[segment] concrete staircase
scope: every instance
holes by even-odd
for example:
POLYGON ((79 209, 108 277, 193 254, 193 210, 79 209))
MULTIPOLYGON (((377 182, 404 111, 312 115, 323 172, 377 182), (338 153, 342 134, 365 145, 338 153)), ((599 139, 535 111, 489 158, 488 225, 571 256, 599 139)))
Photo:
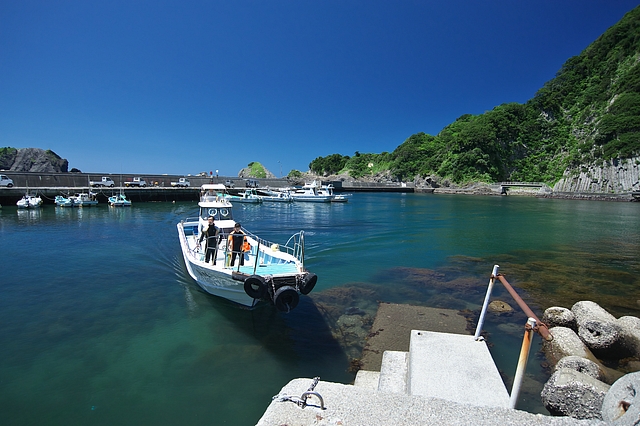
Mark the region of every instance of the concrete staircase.
POLYGON ((438 398, 468 405, 505 408, 509 408, 509 396, 485 342, 475 340, 473 336, 457 334, 412 330, 411 332, 409 352, 391 351, 384 351, 380 372, 360 370, 353 385, 382 393, 413 395, 438 398))

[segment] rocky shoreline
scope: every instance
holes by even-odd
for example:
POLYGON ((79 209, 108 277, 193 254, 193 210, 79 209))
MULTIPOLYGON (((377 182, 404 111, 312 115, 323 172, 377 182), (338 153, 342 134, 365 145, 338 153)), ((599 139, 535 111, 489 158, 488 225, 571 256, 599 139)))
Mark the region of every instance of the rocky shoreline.
POLYGON ((542 321, 549 326, 553 340, 543 342, 543 351, 554 372, 545 385, 541 395, 543 403, 550 413, 582 419, 598 419, 617 424, 638 424, 640 420, 640 409, 637 407, 640 395, 636 390, 640 390, 640 318, 630 316, 616 318, 596 303, 589 301, 581 301, 574 304, 571 309, 560 307, 550 307, 545 312, 542 321))

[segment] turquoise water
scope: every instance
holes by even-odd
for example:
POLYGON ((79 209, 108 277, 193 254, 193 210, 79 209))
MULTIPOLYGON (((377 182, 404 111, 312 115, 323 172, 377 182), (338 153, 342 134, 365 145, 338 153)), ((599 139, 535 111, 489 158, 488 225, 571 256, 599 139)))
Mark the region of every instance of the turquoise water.
MULTIPOLYGON (((197 212, 196 203, 137 203, 130 209, 107 208, 68 209, 46 206, 39 210, 22 211, 6 206, 0 210, 0 256, 2 263, 0 310, 0 408, 4 425, 134 425, 145 424, 168 425, 255 424, 279 389, 292 378, 320 376, 322 380, 350 383, 355 375, 347 369, 365 340, 345 337, 336 322, 345 309, 354 305, 373 317, 377 300, 474 310, 481 304, 493 264, 497 264, 538 313, 551 304, 569 306, 577 300, 594 300, 617 315, 639 315, 640 204, 614 203, 507 197, 487 197, 399 194, 356 194, 348 204, 274 204, 236 206, 235 216, 244 226, 266 239, 282 243, 293 233, 305 229, 307 267, 320 277, 315 290, 288 316, 267 308, 250 312, 202 292, 186 273, 177 241, 176 222, 197 212)), ((507 319, 488 318, 487 328, 492 352, 509 385, 514 371, 524 317, 516 315, 507 319)), ((534 347, 520 408, 543 413, 537 394, 547 376, 534 347)), ((509 301, 498 288, 495 296, 509 301)))

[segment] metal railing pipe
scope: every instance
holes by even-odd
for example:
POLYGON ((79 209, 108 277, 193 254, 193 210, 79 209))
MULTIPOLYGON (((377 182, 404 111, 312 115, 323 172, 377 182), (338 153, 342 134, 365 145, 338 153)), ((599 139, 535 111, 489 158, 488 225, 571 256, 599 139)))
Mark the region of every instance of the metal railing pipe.
POLYGON ((498 274, 497 277, 511 295, 516 302, 527 316, 534 319, 536 321, 536 325, 533 330, 540 334, 542 338, 548 341, 553 340, 553 337, 550 333, 546 325, 541 321, 539 319, 527 305, 502 275, 498 274))
POLYGON ((536 326, 536 319, 529 317, 525 326, 525 333, 524 333, 522 345, 512 387, 509 404, 509 408, 514 409, 516 405, 520 392, 523 379, 527 364, 531 346, 532 343, 533 331, 536 326))
POLYGON ((483 325, 485 316, 487 310, 493 287, 495 282, 495 278, 498 274, 499 265, 494 265, 493 271, 489 281, 488 286, 483 305, 480 315, 477 327, 474 335, 474 339, 479 340, 483 325))

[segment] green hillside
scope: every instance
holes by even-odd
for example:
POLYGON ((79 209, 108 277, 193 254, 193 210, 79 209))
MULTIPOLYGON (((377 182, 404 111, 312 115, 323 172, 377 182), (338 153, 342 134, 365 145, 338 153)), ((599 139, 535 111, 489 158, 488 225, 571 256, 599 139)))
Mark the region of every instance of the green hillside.
POLYGON ((349 173, 353 178, 388 170, 397 180, 411 180, 416 176, 436 175, 460 183, 472 181, 540 181, 552 184, 559 179, 566 168, 600 163, 604 160, 625 159, 640 155, 640 19, 640 7, 636 7, 576 57, 569 58, 552 80, 548 82, 525 104, 513 103, 501 105, 481 115, 463 115, 434 136, 422 133, 412 135, 391 153, 343 155, 335 154, 314 159, 309 166, 312 171, 319 174, 349 173))

